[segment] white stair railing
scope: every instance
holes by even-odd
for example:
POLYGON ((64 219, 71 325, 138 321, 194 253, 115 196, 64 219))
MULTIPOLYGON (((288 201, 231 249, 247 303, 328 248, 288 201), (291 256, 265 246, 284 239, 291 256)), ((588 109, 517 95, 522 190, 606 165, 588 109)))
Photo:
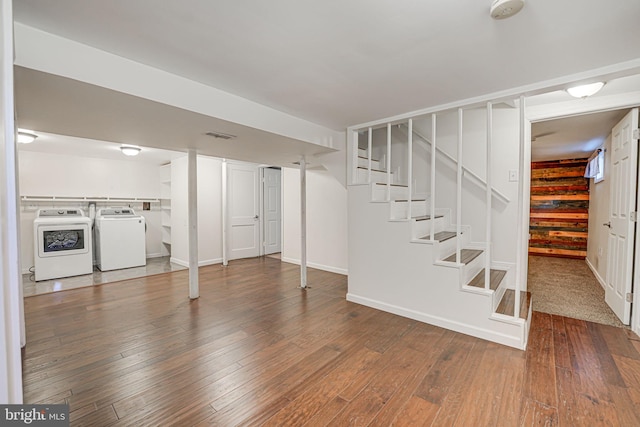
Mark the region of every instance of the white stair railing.
POLYGON ((387 201, 391 201, 391 147, 392 135, 391 137, 392 132, 391 123, 387 123, 387 153, 386 160, 387 182, 387 201))
POLYGON ((371 170, 372 166, 372 135, 373 131, 371 127, 369 127, 368 132, 368 146, 367 150, 368 164, 368 175, 367 182, 370 184, 372 181, 372 174, 371 170))
POLYGON ((431 160, 431 184, 430 182, 431 189, 430 196, 431 200, 430 211, 431 224, 430 233, 431 233, 430 240, 433 241, 435 240, 435 214, 436 192, 436 113, 431 114, 432 128, 431 160))
POLYGON ((409 118, 408 125, 409 130, 408 135, 408 165, 407 169, 408 183, 407 219, 410 220, 412 216, 412 205, 413 185, 412 187, 413 179, 413 120, 409 118))
POLYGON ((462 108, 458 108, 458 133, 457 156, 457 165, 456 212, 456 263, 460 264, 461 260, 461 240, 462 204, 462 197, 463 155, 463 112, 462 108))
MULTIPOLYGON (((463 166, 463 176, 466 177, 480 186, 484 188, 486 187, 486 181, 469 169, 463 166)), ((509 198, 501 192, 495 188, 492 188, 492 193, 494 197, 506 204, 510 202, 509 198)), ((457 160, 451 155, 438 146, 436 152, 451 162, 455 165, 457 164, 457 160)), ((431 144, 430 140, 417 131, 415 130, 412 132, 426 144, 431 144)), ((401 128, 403 125, 397 125, 401 128)))
POLYGON ((492 102, 488 102, 486 107, 487 121, 486 158, 486 230, 485 228, 486 234, 485 240, 486 244, 485 253, 485 290, 490 290, 491 249, 492 235, 491 229, 492 221, 492 183, 492 162, 491 158, 492 154, 493 122, 492 102))

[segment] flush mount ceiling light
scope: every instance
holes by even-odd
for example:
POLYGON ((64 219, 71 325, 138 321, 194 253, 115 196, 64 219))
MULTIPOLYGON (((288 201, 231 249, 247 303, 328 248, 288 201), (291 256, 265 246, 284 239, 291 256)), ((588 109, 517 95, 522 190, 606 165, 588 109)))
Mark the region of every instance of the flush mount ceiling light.
POLYGON ((18 130, 17 137, 17 142, 20 143, 26 144, 31 143, 38 137, 33 131, 19 128, 18 130))
POLYGON ((136 146, 128 145, 124 145, 120 147, 120 149, 124 155, 129 156, 135 156, 139 154, 141 150, 141 148, 136 146))
POLYGON ((593 95, 603 88, 605 82, 597 82, 594 83, 576 86, 566 89, 569 94, 574 97, 579 98, 585 98, 593 95))
POLYGON ((510 17, 514 15, 520 11, 523 7, 525 2, 524 0, 494 0, 491 5, 490 14, 492 18, 497 19, 505 19, 510 17))

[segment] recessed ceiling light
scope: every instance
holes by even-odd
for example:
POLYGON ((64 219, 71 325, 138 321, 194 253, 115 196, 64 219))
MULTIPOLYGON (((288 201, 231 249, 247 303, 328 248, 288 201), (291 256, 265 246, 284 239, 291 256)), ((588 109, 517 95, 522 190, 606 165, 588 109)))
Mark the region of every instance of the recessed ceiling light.
POLYGON ((141 150, 141 148, 137 146, 127 145, 121 145, 120 149, 124 155, 129 156, 135 156, 139 154, 141 150))
POLYGON ((19 128, 17 134, 17 142, 20 143, 26 144, 31 143, 38 137, 32 130, 23 129, 19 128))
POLYGON ((594 83, 576 86, 566 89, 567 92, 572 96, 578 98, 585 98, 591 96, 600 91, 605 84, 604 82, 596 82, 594 83))

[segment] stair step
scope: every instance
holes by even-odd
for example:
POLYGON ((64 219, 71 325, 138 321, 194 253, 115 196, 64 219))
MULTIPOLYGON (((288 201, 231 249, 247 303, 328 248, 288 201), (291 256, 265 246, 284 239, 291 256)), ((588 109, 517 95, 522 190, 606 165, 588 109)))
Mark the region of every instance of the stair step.
MULTIPOLYGON (((431 216, 429 215, 425 215, 421 216, 415 217, 413 219, 417 221, 420 221, 431 220, 431 216)), ((442 218, 445 216, 440 214, 436 214, 435 219, 442 218)))
MULTIPOLYGON (((386 171, 378 169, 376 169, 372 168, 371 171, 374 172, 379 172, 386 173, 386 171)), ((359 169, 367 171, 369 170, 368 167, 358 166, 357 170, 358 169, 359 169)))
MULTIPOLYGON (((434 236, 434 240, 439 242, 443 242, 452 238, 456 237, 457 233, 453 231, 440 231, 442 232, 435 233, 434 236)), ((431 240, 431 235, 426 236, 419 238, 422 240, 431 240)))
MULTIPOLYGON (((390 186, 395 187, 401 187, 408 188, 408 185, 402 184, 395 184, 391 183, 390 186)), ((377 182, 376 181, 375 185, 383 186, 387 186, 387 183, 377 182)))
MULTIPOLYGON (((506 271, 500 270, 490 269, 490 289, 495 291, 499 286, 506 274, 506 271)), ((484 288, 485 284, 485 269, 482 269, 472 280, 468 285, 469 286, 480 288, 484 288)))
MULTIPOLYGON (((468 264, 484 252, 482 250, 468 249, 462 249, 460 255, 460 262, 463 264, 468 264)), ((456 262, 456 252, 443 260, 449 262, 456 262)))
MULTIPOLYGON (((363 156, 359 155, 358 157, 362 159, 364 159, 368 161, 369 160, 367 156, 363 156)), ((371 159, 372 162, 379 162, 379 160, 375 159, 371 159)))
MULTIPOLYGON (((496 310, 496 313, 505 315, 509 316, 513 316, 515 304, 515 291, 512 289, 507 289, 501 301, 496 310)), ((520 291, 521 297, 520 299, 521 303, 519 317, 523 319, 527 318, 531 301, 531 292, 520 291)))

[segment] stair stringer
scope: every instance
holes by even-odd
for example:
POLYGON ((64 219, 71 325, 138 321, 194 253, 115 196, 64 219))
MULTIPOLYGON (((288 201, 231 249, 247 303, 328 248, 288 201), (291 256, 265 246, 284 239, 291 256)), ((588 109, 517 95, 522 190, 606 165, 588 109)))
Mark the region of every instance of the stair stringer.
POLYGON ((444 267, 433 264, 433 245, 411 243, 411 221, 389 221, 389 207, 382 203, 370 203, 371 190, 368 185, 353 185, 348 187, 349 247, 349 271, 347 300, 465 334, 521 349, 525 348, 525 322, 518 319, 493 319, 493 292, 480 293, 463 291, 460 285, 460 272, 458 268, 444 267))

